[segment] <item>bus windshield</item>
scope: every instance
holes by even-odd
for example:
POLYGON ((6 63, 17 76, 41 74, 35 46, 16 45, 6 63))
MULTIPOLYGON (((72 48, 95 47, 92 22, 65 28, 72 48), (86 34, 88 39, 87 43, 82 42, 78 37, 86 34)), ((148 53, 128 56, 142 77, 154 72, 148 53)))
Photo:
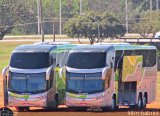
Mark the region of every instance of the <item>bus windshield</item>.
POLYGON ((69 73, 67 75, 67 90, 68 92, 79 93, 94 93, 103 91, 104 86, 104 82, 101 78, 101 73, 84 74, 69 73))
POLYGON ((74 53, 70 53, 67 64, 68 67, 80 69, 88 69, 101 68, 105 67, 106 61, 106 53, 104 52, 80 52, 82 53, 78 52, 72 52, 74 53))
POLYGON ((47 68, 49 65, 49 54, 47 53, 20 53, 16 52, 12 54, 10 62, 10 66, 14 68, 25 69, 34 69, 47 68))
POLYGON ((25 93, 30 92, 30 93, 34 92, 38 92, 45 91, 46 89, 45 73, 33 74, 25 74, 15 73, 11 73, 12 76, 10 77, 9 82, 9 90, 16 92, 20 92, 25 93))

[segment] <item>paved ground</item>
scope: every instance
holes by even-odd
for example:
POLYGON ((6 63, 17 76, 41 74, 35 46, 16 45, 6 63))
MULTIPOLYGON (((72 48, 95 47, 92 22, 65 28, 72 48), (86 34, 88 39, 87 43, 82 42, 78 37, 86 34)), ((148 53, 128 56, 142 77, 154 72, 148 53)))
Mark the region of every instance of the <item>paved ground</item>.
POLYGON ((121 116, 138 115, 153 115, 154 113, 154 116, 160 116, 160 109, 153 108, 149 108, 146 110, 133 110, 126 108, 122 108, 117 111, 103 111, 99 112, 95 111, 77 110, 71 109, 62 108, 55 111, 46 111, 42 109, 33 109, 29 112, 16 112, 14 111, 15 116, 17 115, 18 116, 30 116, 28 115, 33 116, 121 116))

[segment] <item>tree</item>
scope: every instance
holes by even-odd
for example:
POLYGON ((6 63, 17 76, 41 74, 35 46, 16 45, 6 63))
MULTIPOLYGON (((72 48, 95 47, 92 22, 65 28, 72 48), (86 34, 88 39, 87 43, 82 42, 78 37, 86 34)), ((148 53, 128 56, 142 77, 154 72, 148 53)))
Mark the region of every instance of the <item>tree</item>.
POLYGON ((1 13, 0 22, 0 40, 2 40, 5 35, 10 32, 11 32, 11 31, 14 27, 14 26, 17 22, 19 23, 30 22, 31 19, 32 21, 33 16, 32 12, 28 9, 29 6, 25 5, 27 4, 23 4, 27 1, 23 0, 1 0, 0 3, 0 15, 1 13))
POLYGON ((116 38, 124 35, 126 31, 125 29, 120 22, 114 15, 107 12, 102 13, 95 13, 92 12, 88 13, 84 16, 80 15, 76 16, 72 19, 71 19, 67 22, 66 23, 64 27, 65 32, 66 32, 69 37, 76 37, 78 38, 83 37, 88 38, 91 44, 94 44, 92 43, 102 41, 106 38, 110 38, 108 37, 115 38, 116 38), (98 25, 99 27, 100 37, 99 39, 98 31, 98 25))
POLYGON ((139 22, 133 25, 133 31, 140 34, 141 36, 145 37, 149 36, 147 35, 151 33, 155 34, 157 31, 160 31, 160 25, 159 27, 160 23, 160 12, 155 11, 149 12, 151 11, 148 11, 144 13, 140 18, 139 22))
MULTIPOLYGON (((37 32, 37 27, 38 27, 36 23, 37 21, 37 0, 0 0, 0 15, 1 13, 0 22, 0 35, 2 39, 6 32, 7 33, 11 32, 13 34, 36 34, 37 32), (31 23, 33 24, 20 26, 15 27, 10 25, 14 25, 21 24, 24 23, 31 23), (24 17, 23 20, 21 20, 21 17, 24 17), (8 27, 11 26, 10 28, 8 27)), ((89 11, 98 12, 108 12, 112 13, 125 25, 126 20, 125 19, 125 0, 82 0, 83 5, 83 12, 91 12, 89 11)), ((54 21, 55 33, 59 33, 59 0, 42 0, 43 13, 44 27, 44 33, 47 34, 52 34, 53 32, 53 23, 54 21)), ((133 23, 135 26, 135 22, 139 22, 139 19, 143 13, 149 9, 150 0, 128 0, 128 6, 129 26, 129 32, 133 32, 133 23)), ((62 0, 62 26, 69 19, 67 18, 71 18, 75 15, 80 13, 79 10, 80 10, 79 6, 79 0, 62 0)), ((153 0, 153 10, 157 9, 156 8, 156 0, 153 0)), ((96 23, 94 23, 94 24, 96 28, 96 23)))

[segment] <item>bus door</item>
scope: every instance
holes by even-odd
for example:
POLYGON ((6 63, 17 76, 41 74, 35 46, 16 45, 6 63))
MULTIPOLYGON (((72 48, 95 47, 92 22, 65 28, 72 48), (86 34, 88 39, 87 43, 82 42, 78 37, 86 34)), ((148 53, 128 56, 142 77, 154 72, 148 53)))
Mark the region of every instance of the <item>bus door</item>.
POLYGON ((137 82, 121 82, 121 83, 118 90, 118 100, 119 104, 128 105, 135 105, 136 103, 136 88, 137 82))
POLYGON ((130 105, 135 105, 136 103, 137 86, 137 82, 141 80, 140 75, 141 77, 141 72, 143 71, 139 70, 142 69, 142 56, 124 56, 123 58, 122 69, 118 72, 122 74, 119 74, 118 85, 119 85, 118 88, 118 102, 119 104, 130 105), (137 75, 133 76, 135 72, 139 75, 137 75), (138 66, 139 69, 137 69, 138 66))

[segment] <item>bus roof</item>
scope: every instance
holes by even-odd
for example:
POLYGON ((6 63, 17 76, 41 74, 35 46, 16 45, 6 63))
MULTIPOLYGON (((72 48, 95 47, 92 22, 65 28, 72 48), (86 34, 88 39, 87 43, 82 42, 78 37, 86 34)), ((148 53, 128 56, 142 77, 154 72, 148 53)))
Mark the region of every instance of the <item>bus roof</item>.
POLYGON ((56 48, 56 46, 51 45, 47 45, 43 44, 45 45, 41 44, 28 44, 26 45, 21 45, 15 48, 13 52, 49 52, 52 48, 56 48))
POLYGON ((116 43, 113 43, 109 42, 111 43, 96 43, 92 45, 132 45, 130 43, 122 42, 117 43, 119 42, 116 43))
POLYGON ((113 47, 115 47, 115 50, 142 50, 151 49, 155 49, 156 51, 156 47, 154 46, 140 45, 128 45, 122 46, 118 45, 113 47))
POLYGON ((21 45, 15 48, 13 52, 50 52, 50 50, 55 50, 53 51, 58 50, 63 50, 67 49, 65 50, 71 49, 75 46, 77 45, 71 44, 27 44, 25 45, 21 45))
POLYGON ((71 50, 74 52, 78 51, 76 52, 91 51, 95 52, 94 51, 96 52, 101 51, 106 51, 111 48, 112 48, 116 50, 140 50, 151 49, 155 49, 156 51, 156 47, 154 46, 140 45, 123 44, 121 44, 123 43, 119 44, 115 43, 117 44, 100 44, 86 45, 81 45, 76 47, 71 50))

